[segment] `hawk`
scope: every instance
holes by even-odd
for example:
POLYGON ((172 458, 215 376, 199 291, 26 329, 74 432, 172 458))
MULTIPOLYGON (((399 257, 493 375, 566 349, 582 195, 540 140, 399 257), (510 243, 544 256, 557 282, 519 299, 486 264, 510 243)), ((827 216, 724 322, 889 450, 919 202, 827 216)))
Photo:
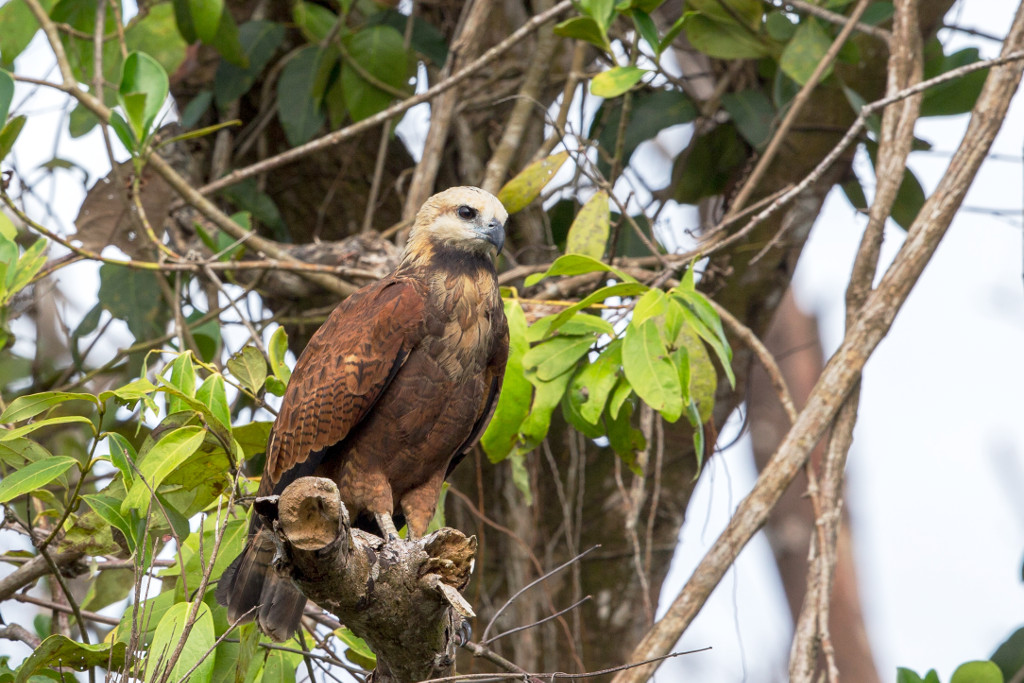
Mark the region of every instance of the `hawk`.
MULTIPOLYGON (((279 494, 300 476, 325 476, 335 481, 355 526, 393 539, 404 520, 410 540, 422 536, 433 516, 444 479, 480 437, 491 416, 501 388, 508 351, 508 329, 493 262, 503 245, 507 212, 496 197, 476 187, 454 187, 430 197, 418 212, 400 263, 394 272, 344 299, 315 334, 298 359, 269 439, 258 496, 279 494)), ((247 547, 220 578, 216 596, 232 620, 255 618, 263 631, 276 640, 287 640, 298 627, 306 599, 293 583, 269 568, 275 552, 274 538, 258 516, 253 514, 247 547)))

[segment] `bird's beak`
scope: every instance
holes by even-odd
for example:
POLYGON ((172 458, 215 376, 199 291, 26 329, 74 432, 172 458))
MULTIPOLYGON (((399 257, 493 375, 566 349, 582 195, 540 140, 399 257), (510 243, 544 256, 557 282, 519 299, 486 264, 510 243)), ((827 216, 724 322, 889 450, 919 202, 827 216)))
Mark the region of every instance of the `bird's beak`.
POLYGON ((497 253, 501 253, 505 239, 505 234, 504 225, 496 219, 492 219, 486 226, 479 230, 479 235, 495 246, 497 253))

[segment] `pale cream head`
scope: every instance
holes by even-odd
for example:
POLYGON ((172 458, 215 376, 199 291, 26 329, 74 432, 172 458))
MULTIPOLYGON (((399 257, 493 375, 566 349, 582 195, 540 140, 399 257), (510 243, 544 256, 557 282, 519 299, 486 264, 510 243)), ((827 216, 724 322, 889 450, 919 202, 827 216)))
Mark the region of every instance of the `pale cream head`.
POLYGON ((504 227, 508 217, 507 211, 495 196, 479 188, 468 186, 451 188, 430 197, 423 205, 417 214, 406 248, 406 253, 425 252, 432 247, 450 247, 465 251, 482 252, 488 251, 493 255, 500 251, 504 243, 504 227))

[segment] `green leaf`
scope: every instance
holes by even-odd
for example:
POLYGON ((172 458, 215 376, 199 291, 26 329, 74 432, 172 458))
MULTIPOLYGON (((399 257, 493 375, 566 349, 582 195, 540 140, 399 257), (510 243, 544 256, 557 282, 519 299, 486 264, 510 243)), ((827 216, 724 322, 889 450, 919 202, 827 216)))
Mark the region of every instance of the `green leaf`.
POLYGON ((904 172, 904 176, 892 206, 891 216, 895 222, 907 231, 916 218, 926 199, 924 190, 912 170, 908 167, 904 172))
POLYGON ((144 18, 135 17, 125 30, 125 43, 129 51, 143 51, 160 63, 165 73, 173 74, 185 59, 187 44, 177 29, 172 5, 164 3, 150 5, 144 18))
POLYGON ((72 138, 78 138, 90 132, 99 122, 95 115, 82 104, 80 102, 71 112, 68 122, 68 127, 69 133, 72 138))
POLYGON ((747 154, 734 125, 727 123, 716 127, 707 133, 696 137, 691 141, 688 154, 682 154, 677 157, 673 171, 674 192, 673 197, 676 201, 686 204, 695 204, 703 198, 720 194, 728 187, 738 169, 747 162, 747 154))
POLYGON ((578 254, 590 257, 595 260, 600 260, 604 254, 608 241, 610 230, 609 197, 607 191, 601 190, 594 194, 578 213, 569 230, 566 247, 566 254, 578 254))
POLYGON ((334 630, 334 635, 338 637, 347 647, 346 656, 349 660, 358 665, 368 669, 373 669, 376 665, 376 656, 364 640, 355 635, 347 626, 334 630))
POLYGON ((734 22, 720 22, 703 15, 687 14, 683 25, 687 37, 694 48, 712 57, 723 59, 753 59, 769 56, 771 52, 770 45, 748 29, 734 22))
POLYGON ((57 392, 44 392, 19 397, 13 400, 0 416, 0 423, 12 423, 33 417, 53 406, 72 400, 86 400, 98 405, 97 399, 93 394, 64 392, 57 392))
MULTIPOLYGON (((244 68, 249 64, 239 39, 239 30, 227 6, 226 5, 221 13, 216 33, 213 38, 208 44, 215 48, 225 60, 244 68)), ((192 0, 200 3, 206 0, 192 0)))
POLYGON ((986 661, 973 661, 962 664, 954 671, 950 679, 950 683, 1004 683, 1004 679, 1001 671, 994 662, 985 660, 986 661))
POLYGON ((1024 668, 1024 627, 1018 629, 1005 640, 996 650, 990 658, 1002 671, 1004 679, 1008 681, 1020 676, 1024 668))
MULTIPOLYGON (((550 381, 543 381, 538 378, 536 373, 526 370, 526 377, 534 387, 534 394, 529 413, 520 426, 520 438, 515 452, 509 457, 514 461, 517 455, 533 449, 544 439, 548 431, 552 414, 561 401, 572 375, 566 372, 550 381)), ((519 460, 519 467, 523 465, 519 460)), ((513 461, 513 468, 517 467, 513 461)))
POLYGON ((686 405, 686 410, 689 422, 694 429, 693 438, 694 450, 697 463, 697 470, 694 476, 694 481, 699 477, 705 454, 706 447, 703 423, 696 404, 692 400, 686 405))
POLYGON ((666 316, 666 337, 669 341, 669 346, 675 349, 672 353, 673 359, 679 368, 681 385, 688 388, 688 393, 696 407, 702 424, 711 418, 717 386, 717 370, 712 362, 706 346, 693 328, 685 323, 686 313, 682 310, 682 305, 676 298, 670 298, 669 312, 666 316), (667 320, 676 316, 680 317, 680 323, 671 330, 667 320))
MULTIPOLYGON (((832 39, 818 21, 812 17, 807 17, 802 20, 793 37, 788 43, 779 60, 779 66, 788 76, 800 85, 804 85, 809 81, 812 74, 824 57, 831 45, 832 39)), ((831 71, 831 67, 823 74, 822 78, 826 77, 831 71)))
POLYGON ((0 125, 6 122, 10 107, 13 100, 14 90, 14 80, 7 71, 0 69, 0 125))
POLYGON ((619 377, 618 381, 610 395, 608 403, 608 413, 613 420, 618 419, 621 410, 627 399, 633 394, 633 390, 624 374, 619 377))
POLYGON ((134 448, 124 435, 114 432, 107 432, 110 462, 120 471, 126 489, 130 487, 134 480, 134 472, 131 464, 137 460, 137 454, 134 448))
POLYGON ((109 123, 115 134, 127 151, 134 152, 138 152, 138 142, 132 129, 121 115, 121 114, 115 111, 111 113, 109 123))
POLYGON ((556 25, 553 30, 556 35, 585 41, 607 52, 612 52, 606 31, 600 24, 591 17, 582 16, 568 19, 556 25))
POLYGON ((0 429, 0 442, 7 441, 21 437, 33 432, 41 428, 62 424, 80 423, 88 425, 91 429, 95 429, 92 421, 87 417, 76 415, 70 415, 39 420, 15 429, 0 429))
POLYGON ((643 294, 636 302, 634 306, 631 322, 632 325, 639 325, 651 318, 665 315, 667 308, 667 297, 665 293, 658 289, 650 289, 643 294))
POLYGON ((509 328, 509 356, 506 366, 504 379, 494 414, 480 442, 489 459, 493 463, 501 461, 510 453, 516 442, 520 426, 528 414, 532 390, 532 386, 526 378, 523 366, 523 357, 530 348, 526 338, 527 322, 521 305, 516 299, 504 300, 505 313, 509 328))
POLYGON ((192 26, 198 39, 207 44, 212 44, 216 37, 222 14, 225 9, 224 0, 188 0, 188 9, 192 26))
POLYGON ((292 17, 296 26, 309 43, 319 43, 327 37, 338 19, 337 15, 328 8, 310 2, 300 1, 295 4, 292 9, 292 17))
POLYGON ((650 47, 659 57, 663 50, 657 27, 654 21, 647 12, 637 9, 631 13, 635 28, 640 36, 647 42, 650 47))
POLYGON ((568 151, 562 151, 530 164, 504 185, 498 192, 498 198, 511 215, 524 209, 537 198, 543 189, 568 158, 568 151))
POLYGON ((581 12, 591 17, 605 30, 609 27, 614 17, 615 0, 579 0, 578 5, 581 12))
MULTIPOLYGON (((191 351, 180 353, 170 366, 170 377, 167 381, 169 385, 177 389, 190 398, 195 395, 196 378, 191 351)), ((187 404, 173 394, 168 396, 167 410, 168 414, 188 409, 187 404)))
POLYGON ((637 282, 625 282, 601 288, 575 304, 567 308, 560 313, 547 325, 546 333, 557 330, 575 316, 577 312, 587 308, 595 303, 600 302, 612 297, 627 297, 644 293, 650 288, 645 285, 637 282))
POLYGON ((121 387, 106 391, 100 393, 99 398, 101 402, 105 402, 113 398, 127 403, 136 402, 140 400, 149 400, 147 406, 151 405, 152 410, 156 413, 156 406, 152 402, 151 397, 152 393, 156 391, 157 387, 144 377, 133 381, 121 387))
POLYGON ((755 31, 759 27, 764 9, 763 4, 758 0, 687 0, 687 9, 698 11, 703 15, 716 21, 744 26, 755 31))
POLYGON ((554 261, 544 273, 539 274, 535 273, 526 278, 525 286, 529 287, 546 278, 558 275, 576 275, 594 272, 609 272, 624 283, 636 283, 635 279, 627 274, 592 257, 580 254, 565 254, 554 261))
POLYGON ((227 399, 224 378, 220 375, 215 374, 209 376, 201 385, 195 395, 197 399, 209 407, 211 413, 224 428, 230 430, 231 424, 230 410, 227 399))
POLYGON ((291 371, 285 361, 285 357, 288 350, 288 343, 287 334, 284 327, 279 326, 272 335, 268 345, 268 353, 271 370, 276 377, 286 384, 289 380, 291 375, 291 371))
POLYGON ((343 62, 341 72, 341 85, 345 104, 354 123, 388 108, 394 98, 393 94, 383 91, 364 79, 351 64, 352 59, 372 76, 395 89, 408 90, 408 78, 411 70, 410 55, 406 54, 403 35, 387 25, 368 26, 342 39, 351 59, 343 62))
POLYGON ((204 323, 197 324, 198 320, 205 314, 199 310, 194 310, 186 318, 186 323, 191 332, 202 360, 207 363, 211 363, 218 359, 222 341, 219 320, 215 318, 208 320, 204 323))
POLYGON ((46 262, 45 250, 48 245, 46 238, 38 238, 22 255, 18 260, 14 268, 7 273, 7 283, 8 295, 19 291, 29 284, 46 262))
POLYGON ((934 669, 928 671, 923 678, 915 672, 907 668, 899 667, 897 670, 897 683, 941 683, 937 673, 934 669))
POLYGON ((96 611, 125 599, 134 591, 134 569, 126 568, 124 569, 106 569, 95 572, 94 577, 91 581, 85 597, 80 604, 82 610, 96 611))
POLYGON ((129 120, 137 137, 141 139, 147 138, 152 132, 154 122, 167 97, 169 90, 169 79, 162 65, 148 54, 141 52, 133 52, 128 55, 123 64, 118 94, 120 104, 129 115, 129 120))
POLYGON ((97 667, 109 667, 113 670, 118 670, 125 665, 126 643, 111 643, 85 644, 74 641, 62 635, 51 635, 44 640, 21 665, 13 682, 18 683, 30 683, 35 675, 59 667, 69 667, 79 671, 83 671, 97 667))
POLYGON ((633 406, 632 402, 625 402, 614 418, 604 421, 610 446, 626 466, 635 474, 639 476, 643 476, 643 471, 637 462, 637 454, 646 447, 646 440, 640 430, 634 427, 632 422, 633 406))
POLYGON ((616 66, 609 70, 599 73, 591 80, 590 91, 595 96, 606 98, 614 98, 623 94, 639 82, 648 71, 637 66, 616 66))
MULTIPOLYGON (((988 69, 981 69, 926 90, 922 99, 920 111, 920 116, 950 116, 970 112, 976 102, 989 71, 988 69)), ((926 49, 926 58, 923 78, 928 79, 962 66, 980 61, 980 55, 977 48, 967 48, 946 56, 942 54, 942 45, 936 40, 932 40, 926 49)))
POLYGON ((679 373, 669 355, 655 321, 648 320, 638 326, 632 324, 627 327, 623 343, 623 369, 626 377, 638 396, 670 422, 675 422, 682 415, 684 407, 683 393, 679 378, 679 373))
POLYGON ((783 11, 768 12, 765 23, 765 27, 768 34, 773 40, 780 42, 785 43, 792 39, 796 32, 797 26, 783 11))
POLYGON ((5 477, 0 482, 0 503, 5 503, 17 497, 44 487, 55 480, 73 466, 77 466, 77 461, 73 458, 65 456, 51 456, 51 457, 32 463, 5 477))
MULTIPOLYGON (((637 147, 643 142, 654 138, 664 129, 693 121, 697 115, 697 108, 686 94, 677 90, 641 90, 633 95, 630 117, 626 127, 623 143, 623 164, 628 164, 637 147)), ((605 115, 596 117, 589 133, 592 138, 596 138, 600 149, 604 152, 599 158, 599 167, 604 174, 610 171, 609 161, 616 148, 622 109, 622 100, 605 101, 600 110, 605 115)))
POLYGON ((740 133, 753 147, 759 148, 766 144, 770 138, 776 113, 770 100, 762 89, 753 89, 734 93, 727 93, 722 96, 722 104, 731 117, 740 133))
POLYGON ((153 272, 136 270, 119 265, 103 264, 100 268, 100 278, 99 301, 112 316, 125 321, 135 338, 140 341, 154 338, 163 334, 165 323, 168 318, 166 307, 153 304, 162 300, 162 294, 153 272))
POLYGON ((263 386, 267 375, 267 362, 262 353, 253 346, 246 346, 228 361, 227 368, 246 388, 254 394, 258 393, 263 386))
POLYGON ((27 119, 23 114, 12 118, 0 129, 0 160, 5 159, 10 152, 24 125, 27 119))
POLYGON ((104 521, 120 531, 126 541, 129 552, 135 554, 137 547, 137 541, 131 521, 120 510, 121 501, 111 496, 96 494, 82 496, 83 501, 104 521))
MULTIPOLYGON (((210 683, 214 664, 213 647, 216 640, 212 615, 209 607, 204 603, 199 603, 195 622, 188 634, 185 645, 165 680, 178 681, 198 663, 197 668, 188 676, 188 680, 194 683, 210 683)), ((148 680, 157 680, 161 678, 160 674, 168 669, 168 658, 172 655, 184 633, 184 629, 192 608, 192 603, 183 602, 172 605, 164 614, 157 625, 154 638, 145 661, 143 679, 148 680)))
POLYGON ((720 317, 704 296, 698 292, 676 289, 675 294, 685 305, 684 313, 691 311, 696 314, 697 321, 687 315, 688 321, 694 329, 708 344, 719 358, 724 371, 732 386, 735 386, 735 377, 731 368, 732 360, 732 352, 722 326, 720 317))
POLYGON ((597 316, 584 313, 576 312, 571 318, 560 320, 561 312, 537 319, 529 328, 526 335, 528 342, 539 342, 549 337, 554 331, 551 326, 558 320, 557 333, 562 336, 600 335, 605 334, 611 336, 615 335, 614 327, 606 320, 597 316))
MULTIPOLYGON (((25 2, 10 1, 0 8, 0 37, 0 62, 6 68, 13 69, 15 60, 27 47, 40 27, 28 6, 25 2)), ((43 0, 40 4, 47 13, 55 5, 55 0, 43 0)))
POLYGON ((214 95, 217 106, 222 109, 249 91, 279 47, 285 36, 285 30, 282 25, 268 21, 258 20, 245 23, 238 30, 238 37, 246 62, 244 67, 228 62, 222 62, 218 65, 214 80, 214 95))
POLYGON ((558 336, 535 346, 526 353, 523 358, 523 367, 528 371, 535 371, 538 378, 542 381, 550 381, 574 368, 579 360, 586 354, 596 340, 594 336, 574 337, 566 337, 558 336))
POLYGON ((569 393, 573 400, 578 400, 578 411, 581 417, 591 424, 598 425, 609 396, 619 380, 622 360, 622 342, 617 338, 593 361, 585 366, 571 381, 569 393))
MULTIPOLYGON (((411 47, 431 64, 438 67, 443 66, 447 59, 448 53, 448 46, 444 35, 437 28, 417 14, 412 19, 411 47)), ((368 23, 379 22, 390 26, 404 35, 410 17, 395 10, 387 10, 371 15, 368 19, 368 23)))
POLYGON ((248 459, 265 451, 270 432, 274 422, 262 421, 256 421, 234 428, 232 434, 242 450, 244 458, 248 459))
POLYGON ((290 145, 294 147, 303 144, 311 139, 323 125, 325 121, 321 106, 321 99, 313 94, 321 62, 328 51, 317 46, 307 46, 292 55, 286 64, 279 79, 277 91, 277 104, 278 116, 290 145))
POLYGON ((121 514, 126 514, 133 509, 141 510, 145 508, 152 491, 156 491, 167 476, 196 452, 205 439, 206 431, 200 427, 188 426, 174 429, 162 437, 141 459, 139 466, 139 478, 133 483, 121 505, 121 514))

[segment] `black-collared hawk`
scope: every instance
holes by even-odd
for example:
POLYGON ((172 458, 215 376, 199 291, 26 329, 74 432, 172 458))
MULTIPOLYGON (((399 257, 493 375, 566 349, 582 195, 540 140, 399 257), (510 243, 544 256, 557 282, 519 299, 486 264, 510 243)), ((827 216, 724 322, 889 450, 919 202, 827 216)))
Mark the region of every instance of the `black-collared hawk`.
MULTIPOLYGON (((400 264, 394 272, 344 299, 315 334, 298 359, 269 439, 258 496, 280 494, 289 483, 305 475, 334 479, 355 526, 391 538, 404 517, 410 539, 422 536, 433 517, 444 478, 483 433, 498 398, 508 354, 508 331, 493 261, 503 245, 507 212, 496 197, 475 187, 455 187, 430 197, 417 214, 400 264)), ((291 582, 269 568, 276 549, 270 532, 254 513, 247 547, 221 577, 216 596, 232 620, 255 618, 263 631, 276 640, 287 640, 298 627, 306 599, 291 582)))

